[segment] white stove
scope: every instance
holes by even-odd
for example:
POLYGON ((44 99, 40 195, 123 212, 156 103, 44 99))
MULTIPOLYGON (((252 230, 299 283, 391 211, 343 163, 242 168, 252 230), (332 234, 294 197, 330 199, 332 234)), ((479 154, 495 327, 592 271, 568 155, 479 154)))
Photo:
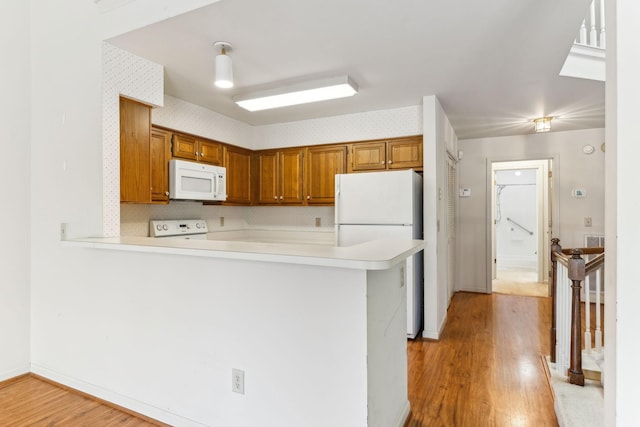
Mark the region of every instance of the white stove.
POLYGON ((208 231, 207 225, 205 220, 197 219, 191 219, 187 220, 151 220, 149 228, 150 232, 150 237, 167 238, 200 239, 204 240, 208 231))

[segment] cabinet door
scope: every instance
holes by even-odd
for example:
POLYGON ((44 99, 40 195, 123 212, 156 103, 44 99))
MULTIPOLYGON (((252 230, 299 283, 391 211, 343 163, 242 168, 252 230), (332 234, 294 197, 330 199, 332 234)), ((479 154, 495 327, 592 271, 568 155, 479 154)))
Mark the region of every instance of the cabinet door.
POLYGON ((222 165, 223 159, 223 145, 219 142, 207 140, 198 140, 199 153, 198 154, 198 161, 214 165, 222 165))
POLYGON ((303 191, 304 149, 300 149, 284 150, 279 153, 279 178, 278 176, 280 190, 279 195, 279 201, 283 204, 304 204, 303 191))
POLYGON ((189 160, 197 161, 198 157, 198 142, 195 137, 188 135, 174 133, 172 139, 172 156, 178 158, 189 160))
POLYGON ((120 193, 121 202, 146 203, 151 202, 150 179, 150 145, 151 123, 151 107, 124 98, 120 98, 120 193))
POLYGON ((247 205, 251 204, 251 151, 237 147, 229 146, 224 147, 224 162, 227 172, 227 197, 226 204, 242 204, 247 205))
POLYGON ((361 171, 384 170, 386 169, 386 144, 383 140, 382 142, 364 143, 352 144, 351 149, 350 168, 349 172, 361 171))
POLYGON ((419 169, 423 168, 423 151, 422 136, 419 137, 403 138, 390 141, 387 142, 387 163, 388 169, 406 169, 410 168, 419 169))
POLYGON ((335 175, 346 172, 347 146, 332 146, 330 147, 307 148, 305 181, 306 195, 306 203, 310 205, 331 205, 335 203, 335 175))
POLYGON ((259 204, 275 204, 279 203, 278 183, 278 154, 277 150, 272 152, 261 152, 256 155, 257 187, 257 193, 256 197, 259 204))
POLYGON ((169 203, 169 161, 171 157, 171 137, 170 133, 160 129, 153 128, 151 133, 150 162, 151 184, 151 198, 152 202, 169 203))

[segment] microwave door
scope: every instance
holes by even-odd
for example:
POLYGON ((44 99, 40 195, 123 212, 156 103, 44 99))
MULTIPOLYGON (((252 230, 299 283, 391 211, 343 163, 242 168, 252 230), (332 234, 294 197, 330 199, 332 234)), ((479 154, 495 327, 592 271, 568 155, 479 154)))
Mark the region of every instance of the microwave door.
POLYGON ((182 199, 205 200, 213 200, 214 196, 214 191, 215 179, 213 179, 213 174, 204 172, 191 170, 187 173, 185 173, 180 176, 179 190, 179 198, 182 199))

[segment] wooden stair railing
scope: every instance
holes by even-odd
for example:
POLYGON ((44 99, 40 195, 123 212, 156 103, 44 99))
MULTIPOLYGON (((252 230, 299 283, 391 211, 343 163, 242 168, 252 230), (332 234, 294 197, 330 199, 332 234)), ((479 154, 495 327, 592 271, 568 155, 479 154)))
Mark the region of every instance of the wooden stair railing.
MULTIPOLYGON (((561 366, 566 362, 558 359, 558 330, 558 305, 559 295, 568 296, 564 293, 568 290, 559 286, 567 283, 563 277, 559 277, 560 272, 559 263, 566 268, 566 277, 570 281, 571 292, 570 299, 571 303, 570 312, 570 349, 568 370, 568 379, 571 384, 584 385, 585 377, 582 367, 582 355, 581 314, 581 284, 590 273, 602 268, 605 259, 604 248, 588 248, 562 249, 557 238, 552 238, 551 243, 551 292, 553 301, 552 306, 552 319, 550 331, 550 361, 561 366), (596 255, 587 263, 582 255, 596 255)), ((590 316, 590 307, 587 306, 585 316, 590 316)), ((561 356, 567 356, 565 351, 561 356)), ((585 291, 590 293, 590 288, 585 291)), ((590 341, 590 331, 588 335, 590 341)))

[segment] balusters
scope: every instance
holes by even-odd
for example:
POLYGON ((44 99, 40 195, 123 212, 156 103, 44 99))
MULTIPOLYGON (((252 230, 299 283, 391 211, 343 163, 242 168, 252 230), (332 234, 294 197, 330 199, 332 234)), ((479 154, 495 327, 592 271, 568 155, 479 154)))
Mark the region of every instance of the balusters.
POLYGON ((591 353, 591 318, 590 311, 591 303, 590 296, 591 292, 590 277, 586 275, 585 280, 584 294, 585 304, 585 323, 584 344, 584 348, 587 353, 591 353))
POLYGON ((605 0, 599 0, 600 2, 600 32, 599 47, 603 49, 606 49, 606 41, 605 18, 605 0))
POLYGON ((598 353, 602 353, 602 341, 601 318, 601 284, 603 273, 603 269, 601 268, 596 271, 596 318, 595 341, 595 349, 598 353))
POLYGON ((589 14, 582 22, 580 28, 578 37, 575 42, 577 44, 606 49, 605 9, 605 0, 598 0, 593 0, 590 5, 589 14), (589 31, 587 34, 587 25, 589 27, 589 31), (596 1, 599 3, 596 6, 596 1))
POLYGON ((595 0, 591 1, 590 10, 590 24, 589 45, 595 47, 597 46, 597 36, 596 27, 595 4, 595 0))
POLYGON ((584 45, 588 44, 587 43, 587 37, 586 24, 586 20, 587 19, 583 20, 581 25, 579 35, 579 39, 578 43, 584 45))

